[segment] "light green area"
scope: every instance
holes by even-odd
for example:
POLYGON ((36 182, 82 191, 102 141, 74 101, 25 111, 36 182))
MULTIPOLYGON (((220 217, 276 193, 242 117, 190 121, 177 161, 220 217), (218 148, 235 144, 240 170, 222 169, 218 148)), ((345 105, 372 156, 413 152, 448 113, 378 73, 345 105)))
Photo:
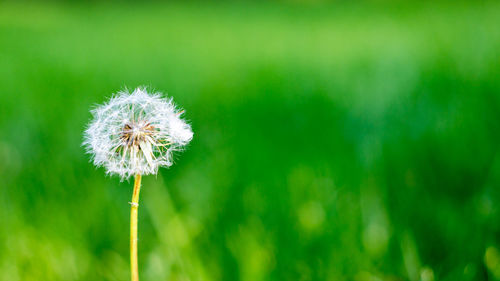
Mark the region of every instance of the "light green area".
POLYGON ((89 110, 122 88, 144 85, 169 94, 184 108, 196 134, 189 148, 178 156, 174 167, 144 178, 139 213, 139 257, 142 280, 278 280, 425 280, 497 280, 500 276, 500 188, 500 29, 500 4, 493 2, 453 3, 366 4, 200 4, 68 4, 0 3, 0 270, 0 280, 16 281, 65 280, 128 280, 129 204, 133 183, 105 176, 103 169, 94 169, 81 146, 83 131, 90 117, 89 110))

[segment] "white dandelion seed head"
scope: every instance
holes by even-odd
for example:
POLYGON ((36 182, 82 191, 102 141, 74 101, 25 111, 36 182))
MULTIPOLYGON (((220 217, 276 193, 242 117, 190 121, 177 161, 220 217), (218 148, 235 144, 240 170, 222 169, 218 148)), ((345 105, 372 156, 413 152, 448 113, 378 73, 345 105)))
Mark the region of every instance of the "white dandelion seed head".
POLYGON ((93 155, 93 161, 96 166, 102 166, 106 168, 108 174, 119 174, 123 179, 138 174, 144 175, 157 173, 159 167, 168 167, 172 165, 172 155, 174 151, 180 150, 191 141, 193 134, 191 126, 181 119, 182 111, 178 110, 171 99, 164 99, 160 93, 149 94, 144 88, 138 88, 130 94, 126 91, 120 92, 111 98, 110 101, 92 110, 93 119, 85 132, 84 145, 89 153, 93 155))

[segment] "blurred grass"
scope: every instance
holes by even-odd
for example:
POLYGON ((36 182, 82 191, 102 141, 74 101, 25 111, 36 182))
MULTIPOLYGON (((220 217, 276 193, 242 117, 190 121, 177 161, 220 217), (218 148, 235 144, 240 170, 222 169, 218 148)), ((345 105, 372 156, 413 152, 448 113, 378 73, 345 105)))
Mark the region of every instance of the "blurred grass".
POLYGON ((500 8, 499 3, 324 4, 316 5, 247 3, 231 4, 45 4, 4 2, 0 4, 0 216, 0 280, 128 280, 128 217, 131 183, 108 177, 92 166, 80 145, 91 107, 125 86, 132 88, 141 85, 168 92, 185 110, 196 134, 192 144, 172 168, 145 179, 140 213, 139 251, 142 280, 500 280, 499 202, 500 160, 497 154, 499 140, 500 8))

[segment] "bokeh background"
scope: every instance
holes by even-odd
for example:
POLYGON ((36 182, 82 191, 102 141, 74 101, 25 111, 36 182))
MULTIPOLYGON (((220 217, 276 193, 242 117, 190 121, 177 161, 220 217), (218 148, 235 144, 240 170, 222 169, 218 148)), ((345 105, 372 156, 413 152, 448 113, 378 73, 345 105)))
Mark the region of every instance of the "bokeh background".
POLYGON ((210 2, 90 2, 0 2, 0 281, 57 280, 129 280, 129 204, 133 183, 109 176, 92 165, 82 146, 82 133, 91 117, 89 110, 119 90, 143 85, 169 94, 184 108, 196 135, 186 152, 177 155, 176 165, 144 179, 139 214, 139 253, 142 280, 225 280, 229 281, 292 280, 411 280, 500 280, 500 154, 500 3, 493 1, 455 2, 210 2))

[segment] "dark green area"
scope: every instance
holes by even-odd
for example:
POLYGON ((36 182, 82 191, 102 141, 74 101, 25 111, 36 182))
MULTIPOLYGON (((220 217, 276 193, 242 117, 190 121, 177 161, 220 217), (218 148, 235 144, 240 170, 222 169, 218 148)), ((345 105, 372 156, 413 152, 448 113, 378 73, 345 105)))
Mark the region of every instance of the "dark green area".
POLYGON ((95 169, 81 146, 83 131, 91 116, 89 110, 123 88, 145 85, 168 94, 186 110, 196 136, 171 169, 144 178, 139 213, 139 247, 141 280, 360 280, 500 280, 500 157, 497 153, 500 139, 500 5, 494 2, 460 3, 433 4, 283 4, 131 4, 0 4, 0 280, 128 280, 129 204, 133 184, 95 169))

